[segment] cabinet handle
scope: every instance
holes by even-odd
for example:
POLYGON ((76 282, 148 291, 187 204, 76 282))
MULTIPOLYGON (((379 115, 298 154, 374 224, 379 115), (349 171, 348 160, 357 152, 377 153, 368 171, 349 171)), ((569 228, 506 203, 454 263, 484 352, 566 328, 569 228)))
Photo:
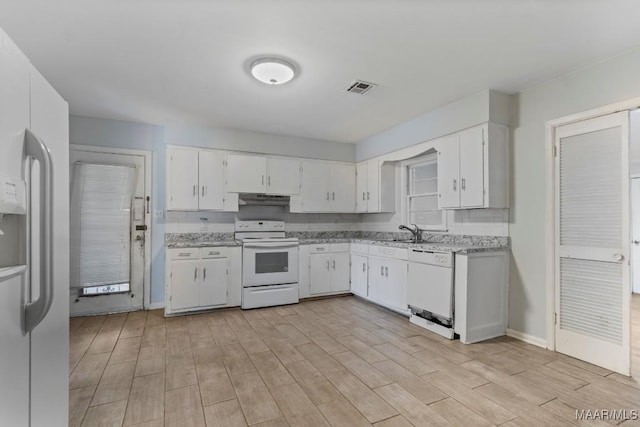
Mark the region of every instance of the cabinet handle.
POLYGON ((381 276, 384 276, 384 266, 381 266, 381 276))
POLYGON ((457 191, 457 179, 453 179, 453 191, 457 191))
POLYGON ((201 191, 203 198, 205 194, 205 187, 203 184, 202 189, 202 193, 201 191))
POLYGON ((262 175, 262 183, 260 184, 264 185, 265 181, 264 183, 264 175, 262 175))
POLYGON ((366 264, 365 263, 361 264, 363 265, 363 272, 367 271, 366 270, 366 264))
POLYGON ((327 261, 327 269, 329 272, 330 268, 330 261, 327 261))
POLYGON ((219 255, 220 253, 220 251, 209 251, 208 255, 219 255))
POLYGON ((193 185, 193 196, 195 197, 197 194, 197 189, 196 191, 197 185, 193 185))
POLYGON ((191 255, 190 253, 179 253, 178 256, 183 257, 187 257, 191 255))
POLYGON ((332 263, 332 267, 335 271, 336 267, 336 264, 335 259, 332 263))
POLYGON ((388 277, 388 267, 385 267, 385 276, 388 277))
POLYGON ((272 177, 268 176, 268 180, 267 183, 268 181, 268 186, 272 185, 271 184, 271 179, 270 178, 272 177))
POLYGON ((366 200, 365 196, 365 192, 363 192, 362 195, 362 199, 363 201, 366 200))
POLYGON ((203 268, 203 280, 206 280, 206 268, 203 268))
POLYGON ((327 199, 325 200, 329 201, 330 199, 330 194, 331 193, 327 192, 327 199))
POLYGON ((466 182, 465 178, 462 178, 461 181, 461 188, 464 192, 466 189, 466 182))
POLYGON ((336 201, 335 200, 335 192, 333 192, 332 195, 332 200, 336 201))
POLYGON ((367 192, 367 200, 370 200, 370 192, 367 192))
POLYGON ((197 279, 197 266, 194 271, 194 281, 198 280, 197 279))

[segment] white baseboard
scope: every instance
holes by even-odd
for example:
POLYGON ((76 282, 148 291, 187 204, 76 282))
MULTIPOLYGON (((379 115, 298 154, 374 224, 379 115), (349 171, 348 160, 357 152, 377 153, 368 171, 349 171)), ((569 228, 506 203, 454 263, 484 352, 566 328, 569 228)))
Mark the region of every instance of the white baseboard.
POLYGON ((546 340, 541 338, 524 333, 523 332, 510 329, 507 329, 507 336, 511 337, 536 346, 546 349, 547 348, 547 344, 546 340))
POLYGON ((164 309, 165 307, 165 303, 163 302, 159 302, 161 303, 155 302, 157 303, 152 303, 145 309, 149 310, 164 309))

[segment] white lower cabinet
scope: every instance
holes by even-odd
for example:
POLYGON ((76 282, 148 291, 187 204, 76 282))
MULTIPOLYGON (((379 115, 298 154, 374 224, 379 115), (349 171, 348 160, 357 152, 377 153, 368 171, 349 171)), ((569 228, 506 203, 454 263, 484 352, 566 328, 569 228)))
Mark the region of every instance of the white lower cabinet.
POLYGON ((240 305, 240 284, 241 247, 209 247, 201 248, 167 249, 167 280, 165 314, 167 315, 211 308, 235 306, 240 305))
POLYGON ((366 297, 368 296, 368 259, 367 255, 351 253, 351 292, 359 296, 366 297))
POLYGON ((508 290, 509 262, 507 252, 481 252, 466 254, 456 254, 455 258, 454 301, 454 331, 459 334, 461 343, 468 344, 486 340, 506 334, 508 317, 508 290))
POLYGON ((406 249, 372 245, 352 244, 351 249, 351 292, 391 309, 404 313, 408 313, 407 300, 407 276, 408 266, 406 249))
POLYGON ((301 270, 304 268, 305 260, 301 259, 307 254, 308 264, 308 276, 304 277, 300 274, 301 288, 308 284, 308 295, 301 290, 301 297, 328 294, 344 293, 350 291, 350 264, 349 243, 343 244, 332 244, 310 245, 306 248, 302 249, 300 253, 301 262, 300 266, 301 270))

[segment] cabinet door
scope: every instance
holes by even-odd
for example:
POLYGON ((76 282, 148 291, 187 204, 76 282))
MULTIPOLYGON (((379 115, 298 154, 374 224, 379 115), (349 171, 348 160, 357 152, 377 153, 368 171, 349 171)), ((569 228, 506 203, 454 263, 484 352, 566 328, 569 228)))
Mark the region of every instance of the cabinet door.
POLYGON ((185 260, 183 261, 173 261, 171 264, 171 278, 170 299, 169 304, 172 311, 198 307, 200 274, 199 261, 195 260, 185 260))
POLYGON ((484 126, 480 126, 460 132, 459 154, 460 158, 460 207, 482 207, 484 203, 484 126))
POLYGON ((330 177, 331 181, 331 211, 336 212, 355 212, 356 178, 356 171, 354 165, 337 164, 333 164, 331 168, 331 173, 330 177))
POLYGON ((332 275, 331 264, 332 259, 330 254, 310 254, 310 293, 311 295, 331 292, 332 289, 331 282, 332 275))
POLYGON ((295 159, 283 158, 267 158, 267 193, 281 195, 295 195, 300 193, 300 161, 295 159))
POLYGON ((168 210, 198 210, 198 151, 192 149, 170 148, 168 152, 168 210))
POLYGON ((230 154, 227 157, 227 191, 235 193, 266 193, 266 158, 259 156, 240 155, 230 154))
POLYGON ((350 264, 349 266, 350 256, 349 252, 344 252, 340 253, 336 253, 332 254, 332 285, 331 292, 348 292, 350 289, 350 285, 349 281, 350 277, 350 264))
POLYGON ((407 278, 408 262, 400 260, 389 259, 385 261, 386 297, 386 302, 391 306, 403 310, 407 310, 407 278))
POLYGON ((199 306, 225 305, 227 302, 228 277, 227 272, 227 258, 217 258, 200 261, 202 273, 201 281, 199 285, 199 306))
POLYGON ((367 162, 368 168, 367 200, 368 204, 368 212, 380 212, 380 174, 379 161, 375 160, 371 161, 367 162))
POLYGON ((384 272, 384 259, 375 257, 369 257, 369 264, 368 285, 369 287, 367 296, 373 300, 383 302, 384 292, 384 286, 386 282, 384 272))
POLYGON ((367 278, 368 260, 366 256, 353 254, 351 257, 351 292, 357 295, 365 297, 368 297, 367 288, 368 287, 367 278))
POLYGON ((307 161, 303 161, 302 182, 302 212, 328 212, 331 208, 329 185, 331 172, 330 164, 321 162, 307 161))
POLYGON ((367 194, 368 190, 368 162, 363 162, 356 165, 356 212, 367 212, 368 210, 367 194))
POLYGON ((225 195, 224 184, 224 155, 220 152, 201 150, 199 153, 199 183, 200 187, 199 194, 199 209, 204 210, 222 210, 224 207, 224 199, 225 195))
POLYGON ((455 134, 444 138, 438 141, 439 145, 438 150, 438 204, 439 208, 456 208, 460 206, 459 159, 459 135, 455 134))

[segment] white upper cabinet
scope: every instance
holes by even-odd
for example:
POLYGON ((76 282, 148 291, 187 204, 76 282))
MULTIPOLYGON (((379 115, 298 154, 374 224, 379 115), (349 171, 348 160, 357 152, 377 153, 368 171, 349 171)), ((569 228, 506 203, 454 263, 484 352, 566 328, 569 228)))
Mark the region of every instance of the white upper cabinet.
POLYGON ((234 193, 266 193, 267 185, 267 161, 265 157, 260 156, 229 154, 227 157, 227 191, 234 193))
POLYGON ((335 162, 328 162, 304 160, 302 167, 302 182, 301 203, 292 202, 291 210, 295 212, 355 212, 356 204, 355 196, 356 192, 356 174, 355 165, 335 162))
POLYGON ((395 212, 396 208, 396 202, 395 197, 396 191, 395 166, 395 162, 385 162, 378 160, 370 160, 368 161, 359 163, 356 167, 357 176, 356 179, 356 212, 395 212))
POLYGON ((368 203, 367 199, 368 187, 368 162, 361 162, 356 165, 356 212, 368 212, 368 203))
POLYGON ((200 150, 189 148, 170 147, 167 151, 167 210, 237 210, 237 200, 227 197, 224 188, 224 155, 220 152, 209 150, 200 150))
POLYGON ((454 134, 438 140, 437 176, 438 190, 438 206, 440 209, 447 208, 456 208, 460 207, 460 187, 459 182, 460 176, 459 157, 459 134, 454 134))
POLYGON ((330 191, 331 193, 331 211, 336 212, 355 212, 355 192, 356 182, 355 165, 335 163, 331 165, 329 178, 331 185, 330 191))
POLYGON ((283 195, 296 195, 300 193, 300 160, 292 158, 283 158, 269 157, 267 160, 267 186, 266 191, 268 194, 283 195))
POLYGON ((300 193, 300 163, 298 159, 282 157, 271 157, 237 154, 227 154, 227 191, 234 193, 262 193, 278 195, 295 195, 300 193))
POLYGON ((199 189, 198 164, 198 150, 183 148, 168 148, 167 202, 169 210, 198 210, 199 206, 198 187, 199 189))
POLYGON ((509 154, 508 141, 508 129, 504 126, 491 123, 486 123, 437 140, 438 154, 438 206, 442 209, 471 208, 509 208, 508 163, 509 154))
POLYGON ((222 210, 224 207, 225 192, 224 187, 224 153, 205 150, 200 150, 198 154, 199 190, 199 210, 222 210))

